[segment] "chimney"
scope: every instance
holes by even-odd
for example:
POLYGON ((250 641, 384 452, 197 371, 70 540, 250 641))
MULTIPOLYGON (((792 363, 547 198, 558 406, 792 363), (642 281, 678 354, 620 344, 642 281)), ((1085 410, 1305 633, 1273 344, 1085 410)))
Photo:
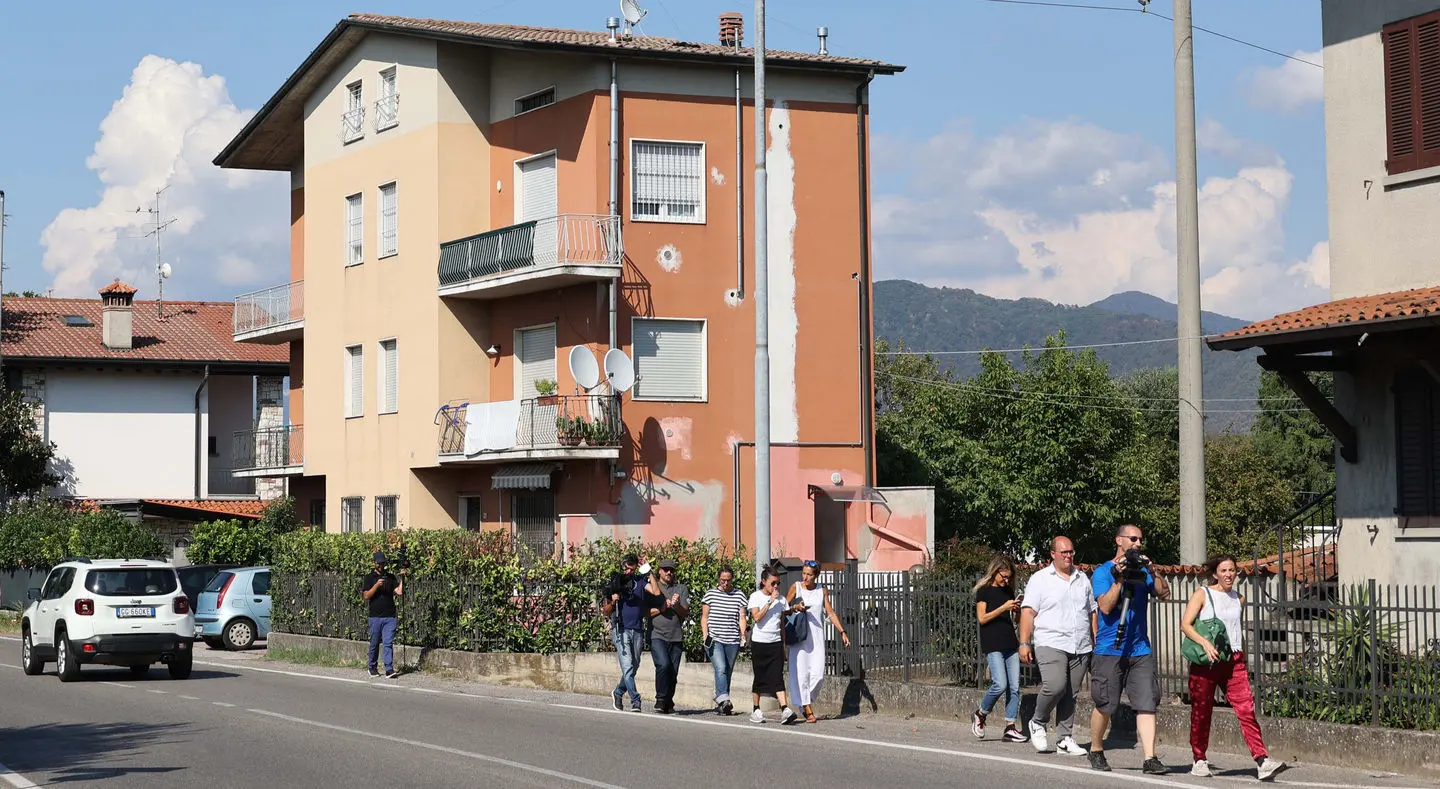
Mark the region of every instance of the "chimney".
POLYGON ((728 12, 720 15, 719 20, 719 43, 723 46, 739 49, 743 44, 743 15, 738 12, 728 12))
POLYGON ((111 349, 132 349, 133 325, 133 299, 137 290, 117 280, 100 290, 102 301, 102 336, 104 345, 111 349))
POLYGON ((829 35, 827 26, 821 26, 817 28, 817 34, 819 41, 819 54, 822 56, 828 56, 828 51, 827 40, 829 35))

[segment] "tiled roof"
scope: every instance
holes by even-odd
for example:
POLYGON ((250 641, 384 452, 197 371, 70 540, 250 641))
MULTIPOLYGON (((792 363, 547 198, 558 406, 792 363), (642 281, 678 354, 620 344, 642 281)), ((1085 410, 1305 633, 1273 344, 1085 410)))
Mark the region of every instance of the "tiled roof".
POLYGON ((289 346, 236 343, 233 339, 233 303, 166 301, 163 305, 164 320, 159 318, 155 301, 134 301, 131 349, 110 349, 103 344, 102 302, 98 299, 24 298, 4 298, 0 348, 5 359, 40 358, 93 359, 198 363, 289 364, 289 346), (84 318, 89 325, 67 325, 66 316, 84 318))
POLYGON ((262 515, 267 502, 255 500, 169 500, 148 499, 141 500, 141 504, 151 504, 209 512, 226 515, 231 517, 252 518, 258 519, 262 515))
POLYGON ((1328 302, 1281 314, 1206 340, 1213 348, 1242 347, 1259 343, 1246 343, 1246 339, 1267 337, 1349 326, 1367 326, 1389 321, 1397 321, 1440 313, 1440 286, 1349 298, 1328 302))
POLYGON ((102 294, 111 294, 132 295, 138 292, 136 288, 123 283, 117 279, 99 291, 102 294))
MULTIPOLYGON (((753 60, 753 50, 749 48, 736 49, 716 43, 682 41, 676 39, 652 36, 617 36, 617 42, 611 43, 608 30, 590 31, 533 27, 366 14, 352 14, 347 18, 355 23, 476 39, 478 43, 489 41, 555 45, 565 47, 595 48, 601 50, 670 55, 694 55, 707 58, 718 57, 749 61, 753 60)), ((905 67, 874 60, 780 50, 766 50, 766 61, 847 68, 870 68, 891 73, 901 71, 905 67)))

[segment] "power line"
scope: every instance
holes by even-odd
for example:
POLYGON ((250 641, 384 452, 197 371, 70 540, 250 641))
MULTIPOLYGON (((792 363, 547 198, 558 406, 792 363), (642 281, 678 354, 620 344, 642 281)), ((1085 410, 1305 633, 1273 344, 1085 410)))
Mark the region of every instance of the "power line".
MULTIPOLYGON (((1179 413, 1179 407, 1169 408, 1129 405, 1108 405, 1058 400, 1052 399, 1059 394, 1037 392, 1033 390, 1004 390, 982 387, 962 382, 944 381, 906 376, 886 371, 876 371, 877 375, 939 388, 975 392, 981 395, 1016 401, 1027 400, 1064 407, 1114 411, 1137 411, 1145 413, 1179 413)), ((1301 408, 1261 409, 1206 409, 1206 414, 1228 414, 1290 412, 1303 412, 1309 409, 1301 408)), ((1121 396, 1115 399, 1125 399, 1121 396)))
MULTIPOLYGON (((1105 395, 1076 394, 1057 392, 1043 392, 1031 390, 1008 388, 986 387, 968 380, 960 381, 951 380, 942 382, 988 392, 1008 393, 1015 392, 1040 394, 1049 397, 1056 397, 1097 400, 1112 400, 1115 396, 1105 395)), ((1206 398, 1201 402, 1237 402, 1244 403, 1276 401, 1281 402, 1292 402, 1299 399, 1295 397, 1279 397, 1261 398, 1257 396, 1252 398, 1206 398)), ((1151 397, 1124 395, 1125 399, 1133 401, 1177 402, 1179 397, 1151 397)), ((908 380, 935 380, 910 377, 884 370, 885 374, 908 380)))
MULTIPOLYGON (((1133 346, 1137 345, 1176 342, 1186 338, 1170 338, 1073 345, 1043 346, 1002 349, 983 349, 948 351, 923 351, 903 350, 887 351, 886 355, 929 355, 933 356, 954 355, 980 355, 988 353, 1014 353, 1042 351, 1050 349, 1064 349, 1069 350, 1133 346)), ((1219 335, 1202 335, 1198 339, 1206 340, 1219 335)))
MULTIPOLYGON (((990 2, 1020 5, 1138 13, 1173 22, 1173 18, 1156 11, 1149 10, 1148 5, 1149 0, 1141 0, 1142 8, 1137 8, 1058 2, 1043 0, 986 0, 990 2)), ((1197 25, 1192 25, 1193 29, 1239 44, 1318 68, 1323 69, 1323 65, 1220 32, 1197 25)))

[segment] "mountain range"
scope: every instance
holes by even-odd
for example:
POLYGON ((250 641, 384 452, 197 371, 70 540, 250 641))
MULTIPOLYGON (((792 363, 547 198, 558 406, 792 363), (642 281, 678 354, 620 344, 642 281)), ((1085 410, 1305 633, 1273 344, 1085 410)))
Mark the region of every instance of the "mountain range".
MULTIPOLYGON (((1142 369, 1173 367, 1177 365, 1177 305, 1137 290, 1120 293, 1086 306, 1061 305, 1034 298, 1011 300, 992 298, 968 289, 936 288, 905 280, 887 280, 874 283, 875 335, 894 344, 903 343, 908 350, 945 352, 1043 347, 1046 337, 1064 329, 1067 345, 1106 345, 1095 349, 1097 356, 1108 364, 1112 376, 1119 377, 1142 369)), ((1246 429, 1253 415, 1234 411, 1254 409, 1259 380, 1258 351, 1215 351, 1203 350, 1203 394, 1212 412, 1206 421, 1208 430, 1246 429)), ((937 355, 937 359, 961 378, 980 371, 979 353, 937 355)), ((1247 325, 1250 321, 1210 312, 1202 312, 1202 332, 1208 335, 1227 332, 1247 325)))

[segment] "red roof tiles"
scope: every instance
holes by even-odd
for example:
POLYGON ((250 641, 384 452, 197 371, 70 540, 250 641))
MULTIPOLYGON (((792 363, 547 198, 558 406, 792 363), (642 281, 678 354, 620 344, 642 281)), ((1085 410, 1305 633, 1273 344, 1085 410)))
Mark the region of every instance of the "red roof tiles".
POLYGON ((103 288, 98 292, 101 294, 109 294, 132 295, 138 292, 136 288, 123 283, 116 279, 113 283, 103 288))
POLYGON ((259 519, 262 515, 267 502, 255 500, 168 500, 147 499, 141 500, 141 504, 151 504, 216 513, 234 517, 259 519))
POLYGON ((5 298, 3 305, 3 329, 0 333, 0 348, 5 359, 88 359, 121 361, 170 361, 186 363, 289 364, 289 346, 236 343, 233 339, 233 304, 229 302, 163 302, 164 320, 158 316, 155 301, 136 301, 133 306, 132 349, 111 349, 102 342, 102 302, 96 299, 33 298, 5 298), (78 316, 90 325, 67 325, 66 316, 78 316))
POLYGON ((1213 348, 1244 347, 1259 344, 1243 342, 1248 338, 1257 338, 1363 324, 1369 325, 1387 321, 1396 321, 1440 313, 1440 287, 1422 288, 1332 301, 1281 314, 1212 338, 1207 341, 1213 348))

